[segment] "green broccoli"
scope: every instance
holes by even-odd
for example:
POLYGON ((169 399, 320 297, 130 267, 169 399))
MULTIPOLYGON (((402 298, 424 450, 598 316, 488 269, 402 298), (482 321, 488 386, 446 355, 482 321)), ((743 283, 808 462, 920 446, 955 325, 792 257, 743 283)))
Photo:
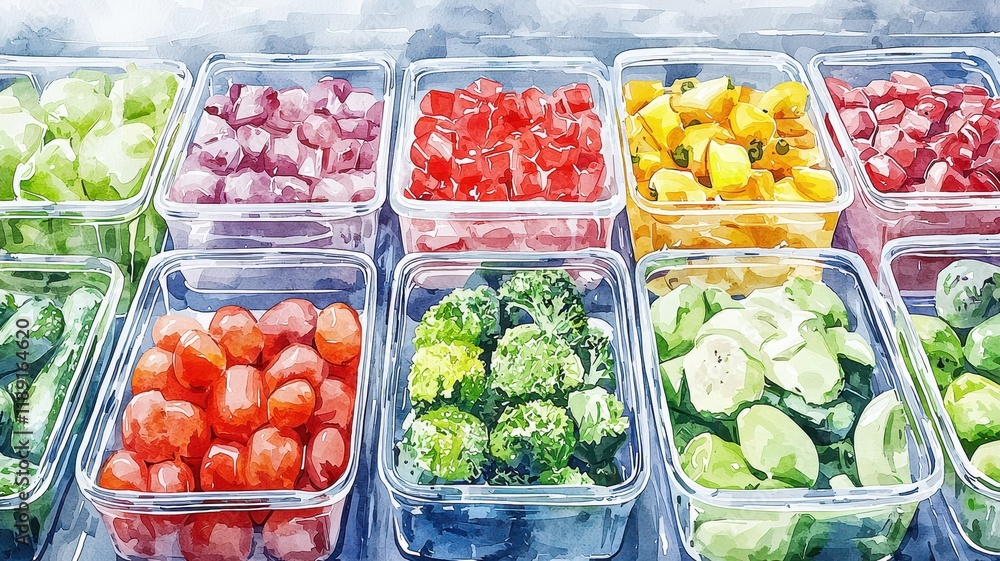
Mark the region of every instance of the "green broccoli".
POLYGON ((566 467, 542 472, 539 478, 539 483, 550 485, 595 485, 594 480, 588 475, 572 467, 566 467))
POLYGON ((399 470, 402 477, 417 484, 430 484, 444 482, 470 482, 478 478, 487 462, 488 434, 485 425, 477 418, 452 406, 446 406, 421 415, 412 421, 398 446, 399 454, 399 470))
POLYGON ((584 373, 583 378, 583 385, 589 387, 597 386, 612 391, 616 388, 615 366, 610 336, 611 328, 603 321, 591 318, 583 336, 576 348, 577 354, 580 358, 584 373))
POLYGON ((520 270, 499 288, 499 295, 504 305, 504 310, 511 324, 523 323, 529 317, 544 331, 558 336, 566 340, 571 346, 575 346, 584 334, 587 326, 587 315, 583 305, 582 297, 573 280, 565 270, 559 269, 520 270))
POLYGON ((565 409, 545 400, 539 400, 513 406, 504 411, 490 436, 490 452, 499 465, 508 467, 537 476, 543 472, 566 467, 577 443, 574 431, 574 426, 565 409))
POLYGON ((483 349, 463 342, 437 343, 429 346, 418 348, 413 357, 413 362, 408 378, 411 401, 418 408, 448 404, 452 404, 463 410, 470 410, 482 394, 486 386, 486 372, 484 363, 479 359, 483 349))
POLYGON ((536 324, 524 324, 508 330, 500 340, 492 357, 490 387, 502 396, 523 402, 535 399, 556 398, 563 402, 566 394, 583 383, 583 367, 579 358, 564 340, 542 331, 536 324))
POLYGON ((458 289, 453 291, 426 312, 415 330, 414 345, 419 348, 441 342, 464 342, 486 349, 492 349, 499 333, 499 301, 495 292, 489 287, 481 286, 475 289, 458 289))
POLYGON ((568 399, 569 414, 576 423, 579 436, 576 453, 584 461, 591 464, 599 463, 612 459, 620 447, 625 443, 629 420, 624 414, 624 405, 614 395, 599 387, 571 393, 568 399))

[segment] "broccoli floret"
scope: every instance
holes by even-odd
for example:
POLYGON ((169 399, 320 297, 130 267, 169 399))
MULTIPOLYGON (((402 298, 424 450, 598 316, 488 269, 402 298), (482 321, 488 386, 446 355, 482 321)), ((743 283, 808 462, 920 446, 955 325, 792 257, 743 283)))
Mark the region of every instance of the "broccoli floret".
POLYGON ((513 406, 504 411, 490 437, 490 452, 500 465, 533 475, 538 475, 542 472, 566 467, 576 444, 574 426, 565 409, 545 400, 540 400, 513 406))
POLYGON ((588 387, 599 386, 611 391, 615 390, 616 384, 613 356, 610 337, 611 329, 607 323, 597 319, 591 318, 583 336, 576 348, 579 357, 584 370, 583 385, 588 387))
POLYGON ((452 404, 464 410, 469 410, 481 396, 486 386, 486 375, 485 366, 480 357, 482 350, 475 346, 461 342, 439 343, 417 349, 413 357, 413 362, 408 379, 411 400, 416 407, 423 408, 437 405, 452 404))
POLYGON ((569 414, 577 425, 579 437, 576 453, 578 457, 590 464, 597 464, 611 459, 625 442, 629 421, 624 415, 624 405, 614 395, 599 387, 571 393, 568 399, 569 414))
POLYGON ((525 315, 529 316, 543 331, 556 335, 566 340, 571 346, 575 346, 584 333, 587 325, 587 316, 581 295, 572 279, 566 271, 561 269, 520 270, 499 288, 499 295, 504 304, 504 309, 511 324, 521 323, 526 320, 525 315))
POLYGON ((588 475, 572 467, 565 467, 553 470, 542 472, 539 478, 539 483, 549 485, 594 485, 593 479, 588 475))
POLYGON ((478 478, 487 462, 488 434, 485 425, 477 418, 452 406, 446 406, 421 415, 412 421, 399 445, 399 469, 401 476, 417 484, 428 484, 446 482, 472 481, 478 478))
POLYGON ((579 358, 563 340, 543 331, 535 324, 524 324, 508 330, 500 340, 492 358, 490 387, 502 396, 523 402, 535 399, 555 398, 564 403, 565 395, 570 391, 580 386, 583 380, 583 367, 579 358))
POLYGON ((426 312, 415 330, 414 345, 419 348, 441 342, 450 342, 461 341, 487 349, 492 349, 499 332, 499 301, 495 292, 489 287, 481 286, 475 289, 458 289, 453 291, 426 312))

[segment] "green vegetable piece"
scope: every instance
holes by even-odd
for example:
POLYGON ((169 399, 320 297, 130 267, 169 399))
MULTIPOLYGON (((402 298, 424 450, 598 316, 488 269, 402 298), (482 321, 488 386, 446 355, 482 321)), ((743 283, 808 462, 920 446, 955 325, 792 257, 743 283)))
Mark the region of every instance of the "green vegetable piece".
POLYGON ((1000 439, 1000 385, 985 377, 970 373, 966 373, 953 381, 945 391, 944 405, 959 437, 970 453, 984 443, 1000 439))
POLYGON ((477 417, 451 406, 446 406, 426 413, 416 418, 407 429, 399 446, 398 471, 403 478, 416 484, 429 484, 437 482, 470 482, 478 478, 487 462, 488 433, 485 426, 477 417))
POLYGON ((713 520, 700 523, 695 529, 693 537, 694 547, 705 560, 716 561, 778 560, 785 559, 788 554, 799 515, 774 512, 756 511, 749 515, 735 520, 713 520))
POLYGON ((857 463, 853 446, 849 440, 845 440, 826 446, 817 446, 820 462, 820 476, 817 483, 817 487, 821 488, 828 487, 833 488, 832 478, 843 475, 847 476, 855 487, 860 486, 857 470, 857 463))
POLYGON ((455 405, 460 409, 468 411, 473 407, 486 388, 486 372, 484 363, 479 358, 482 352, 481 348, 462 342, 452 343, 440 343, 418 348, 413 357, 413 365, 409 373, 408 382, 411 400, 415 406, 422 409, 449 404, 455 405))
POLYGON ((62 78, 49 83, 44 89, 40 97, 40 105, 47 115, 46 122, 49 130, 56 138, 81 139, 100 123, 109 121, 111 117, 112 105, 107 96, 97 91, 92 83, 76 78, 62 78))
POLYGON ((764 364, 746 352, 739 341, 729 336, 713 334, 700 338, 695 346, 683 359, 684 378, 687 385, 690 402, 700 412, 727 415, 731 415, 738 411, 744 404, 758 400, 763 392, 766 373, 764 364))
POLYGON ((578 426, 578 441, 576 454, 587 463, 594 464, 611 460, 627 439, 626 432, 629 426, 629 420, 624 414, 624 405, 616 396, 598 387, 571 393, 568 398, 568 408, 570 416, 578 426))
POLYGON ((69 75, 69 78, 73 78, 85 81, 93 87, 96 92, 106 97, 110 94, 112 87, 112 80, 111 76, 104 72, 86 69, 78 69, 69 75))
POLYGON ((561 337, 574 347, 585 333, 588 318, 583 305, 582 297, 573 280, 565 270, 559 269, 520 270, 499 288, 498 292, 503 304, 504 310, 511 324, 522 323, 529 318, 543 331, 561 337))
POLYGON ((754 489, 762 482, 751 470, 747 460, 744 456, 740 447, 711 433, 704 432, 691 439, 682 451, 679 460, 684 473, 698 484, 711 489, 754 489))
POLYGON ((681 404, 684 386, 684 371, 683 367, 684 357, 677 357, 660 363, 659 370, 662 383, 668 403, 675 406, 681 404))
POLYGON ((800 423, 803 428, 812 435, 813 440, 818 444, 831 444, 847 437, 854 425, 857 415, 851 403, 841 398, 823 405, 814 405, 807 402, 802 396, 792 393, 785 393, 780 402, 780 407, 791 417, 800 423))
POLYGON ((908 422, 904 408, 896 392, 893 390, 877 395, 860 414, 854 434, 854 442, 862 444, 855 448, 855 453, 858 477, 862 486, 892 485, 910 483, 911 478, 907 432, 908 422))
POLYGON ((168 72, 152 70, 138 69, 133 66, 127 70, 125 75, 117 77, 109 93, 113 106, 113 118, 115 122, 141 122, 157 130, 165 124, 172 108, 178 85, 176 76, 168 72))
MULTIPOLYGON (((23 475, 20 464, 21 460, 18 458, 12 458, 0 454, 0 496, 5 497, 18 494, 27 488, 21 485, 23 482, 23 475)), ((29 462, 27 468, 27 472, 29 481, 34 481, 38 466, 29 462)), ((38 505, 32 504, 33 508, 38 505)), ((33 514, 36 511, 32 509, 33 514)))
POLYGON ((594 481, 589 475, 571 467, 566 467, 542 472, 539 477, 539 482, 548 485, 595 485, 594 481))
POLYGON ((850 477, 844 474, 839 474, 830 478, 829 485, 831 489, 851 489, 856 487, 850 477))
POLYGON ((998 301, 997 286, 1000 281, 1000 268, 981 261, 965 259, 955 261, 941 271, 938 276, 935 297, 935 305, 938 316, 956 329, 964 329, 974 327, 986 319, 1000 313, 1000 301, 998 301))
POLYGON ((995 441, 984 444, 978 448, 972 456, 971 460, 972 466, 981 472, 987 477, 991 479, 995 482, 1000 482, 1000 441, 995 441))
POLYGON ((862 336, 855 332, 851 332, 841 327, 832 327, 824 331, 828 348, 841 359, 847 360, 867 367, 874 368, 876 363, 874 352, 868 342, 862 336))
POLYGON ((524 324, 510 329, 505 332, 492 356, 490 387, 506 397, 524 402, 537 399, 556 398, 562 401, 568 393, 582 384, 584 372, 579 358, 563 340, 543 331, 535 324, 524 324))
POLYGON ((754 405, 741 412, 737 418, 737 427, 741 449, 750 465, 770 477, 783 480, 797 487, 810 488, 816 482, 819 472, 819 461, 816 447, 805 432, 790 418, 778 409, 768 405, 754 405))
POLYGON ((995 316, 986 320, 971 330, 968 334, 964 349, 964 354, 970 365, 974 367, 978 373, 985 375, 995 380, 1000 380, 1000 316, 995 316))
POLYGON ((63 333, 64 325, 63 315, 55 303, 46 298, 33 298, 25 301, 17 310, 0 328, 0 375, 16 371, 21 363, 32 365, 55 347, 63 333), (25 328, 28 332, 27 339, 22 335, 25 328))
POLYGON ((716 287, 709 287, 703 290, 703 296, 706 306, 706 318, 710 318, 721 311, 729 309, 739 309, 743 307, 735 301, 729 293, 716 287))
POLYGON ((16 312, 17 308, 16 302, 13 294, 2 289, 0 289, 0 326, 3 326, 7 319, 13 315, 16 312))
POLYGON ((777 479, 771 478, 767 478, 758 485, 756 489, 759 490, 770 490, 793 489, 795 486, 787 482, 777 479))
POLYGON ((773 368, 768 380, 787 391, 801 395, 808 403, 819 405, 835 400, 840 394, 844 386, 844 376, 836 356, 830 349, 823 334, 806 330, 801 331, 804 342, 794 350, 786 360, 773 359, 773 368))
POLYGON ((14 403, 13 399, 6 389, 0 387, 0 449, 7 445, 10 439, 14 416, 14 403))
POLYGON ((69 140, 56 139, 47 143, 26 162, 17 167, 14 180, 15 190, 25 200, 60 202, 86 200, 87 196, 76 170, 76 157, 69 140))
POLYGON ((653 302, 651 309, 652 322, 657 341, 658 354, 661 361, 684 355, 694 347, 694 341, 699 329, 707 320, 707 306, 701 290, 695 286, 683 284, 653 302))
MULTIPOLYGON (((760 349, 766 342, 782 335, 784 331, 779 325, 787 325, 787 322, 780 319, 770 310, 752 305, 744 309, 731 309, 723 310, 712 317, 699 329, 695 341, 706 336, 713 334, 725 335, 740 341, 748 351, 760 349)), ((758 359, 769 362, 769 358, 762 353, 756 353, 758 359)))
POLYGON ((826 284, 803 278, 794 278, 784 283, 783 287, 787 300, 804 311, 815 313, 823 319, 826 327, 848 327, 848 313, 845 305, 839 296, 826 284))
POLYGON ((577 444, 573 423, 565 409, 548 401, 538 400, 510 407, 502 414, 490 436, 490 450, 492 455, 500 465, 505 466, 534 475, 544 472, 566 467, 577 444))
POLYGON ((611 340, 613 332, 611 326, 602 320, 595 318, 590 318, 584 336, 579 342, 575 350, 580 360, 584 371, 583 380, 583 387, 600 387, 613 392, 617 385, 614 359, 611 340))
POLYGON ((591 466, 587 474, 594 481, 596 485, 605 486, 613 486, 621 484, 624 480, 620 468, 612 461, 591 466))
POLYGON ((140 189, 144 180, 155 151, 155 136, 152 128, 140 123, 130 123, 102 131, 96 130, 84 137, 79 150, 78 171, 88 197, 93 200, 121 200, 135 195, 140 189))
POLYGON ((964 371, 964 357, 962 344, 954 330, 945 322, 938 317, 912 314, 911 318, 922 347, 927 355, 938 387, 942 391, 950 384, 952 380, 964 371))
POLYGON ((482 286, 475 289, 458 289, 451 292, 426 312, 415 330, 414 345, 418 348, 442 342, 463 342, 486 349, 493 349, 499 332, 499 302, 495 292, 487 286, 482 286))
POLYGON ((0 96, 0 200, 14 200, 13 181, 18 165, 26 161, 41 148, 46 131, 46 125, 34 117, 28 110, 21 107, 13 97, 0 96))

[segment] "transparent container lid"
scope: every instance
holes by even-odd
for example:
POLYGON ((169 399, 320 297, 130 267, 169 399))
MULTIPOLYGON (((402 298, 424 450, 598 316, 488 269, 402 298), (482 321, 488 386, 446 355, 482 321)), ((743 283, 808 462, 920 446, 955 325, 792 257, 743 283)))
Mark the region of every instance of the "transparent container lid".
POLYGON ((636 265, 636 287, 640 309, 642 359, 653 397, 655 423, 661 440, 661 450, 672 488, 699 502, 730 509, 777 510, 791 512, 837 511, 916 503, 933 495, 943 483, 942 453, 935 439, 930 437, 930 424, 924 414, 894 336, 885 302, 881 299, 866 266, 858 256, 841 250, 774 249, 770 250, 662 251, 649 254, 636 265), (733 294, 745 295, 754 289, 778 286, 790 276, 803 276, 824 282, 840 296, 847 308, 851 327, 871 345, 877 360, 871 383, 875 394, 895 390, 899 395, 908 419, 907 435, 912 482, 907 484, 838 489, 725 490, 708 488, 697 483, 686 475, 680 464, 662 382, 658 370, 659 362, 650 312, 651 295, 662 296, 681 283, 716 286, 733 294))
POLYGON ((154 256, 146 270, 122 330, 122 334, 97 397, 95 409, 82 441, 75 472, 82 494, 101 509, 152 514, 321 507, 343 500, 353 487, 362 451, 364 419, 375 323, 377 275, 373 261, 365 254, 332 250, 266 250, 171 251, 154 256), (98 485, 99 473, 107 454, 121 448, 121 415, 131 396, 131 375, 142 353, 153 346, 151 331, 157 318, 168 313, 195 317, 207 324, 212 314, 223 305, 237 305, 259 314, 287 298, 304 298, 321 309, 335 302, 343 302, 358 310, 363 329, 354 417, 351 429, 350 454, 345 472, 330 487, 316 491, 274 490, 161 493, 109 490, 98 485))
POLYGON ((844 153, 849 159, 866 197, 883 210, 891 212, 911 211, 932 212, 947 212, 959 210, 1000 210, 1000 193, 928 192, 883 193, 875 189, 825 84, 826 77, 840 79, 855 87, 867 86, 872 80, 888 80, 892 72, 898 70, 922 74, 932 86, 943 85, 971 84, 985 88, 991 96, 997 96, 1000 91, 1000 62, 992 52, 974 47, 906 47, 834 53, 821 53, 814 56, 808 66, 808 75, 823 107, 828 127, 832 128, 844 153))
POLYGON ((814 129, 817 145, 825 157, 828 170, 832 172, 837 184, 836 198, 829 202, 771 201, 767 200, 737 201, 685 201, 669 202, 651 201, 639 193, 637 181, 631 165, 626 162, 628 189, 636 205, 648 213, 659 215, 681 215, 696 213, 701 215, 818 213, 837 212, 847 207, 853 200, 854 193, 850 177, 839 158, 833 157, 838 153, 825 130, 813 87, 805 78, 801 64, 780 52, 689 47, 637 49, 623 52, 614 59, 614 97, 618 119, 620 143, 622 154, 631 154, 625 127, 625 118, 628 114, 625 108, 624 85, 631 80, 661 80, 668 85, 679 79, 695 77, 702 81, 729 75, 735 85, 744 85, 765 91, 782 82, 795 81, 804 84, 809 92, 806 111, 814 129))
POLYGON ((160 59, 126 58, 26 57, 0 56, 0 91, 19 78, 28 78, 40 94, 51 81, 65 77, 77 70, 92 70, 105 72, 112 75, 124 73, 128 65, 134 64, 137 68, 167 72, 177 76, 178 86, 169 115, 157 139, 154 154, 139 191, 130 198, 112 201, 69 201, 56 203, 45 201, 0 201, 0 219, 41 218, 75 218, 82 217, 96 220, 119 221, 128 220, 140 214, 148 205, 165 160, 176 129, 181 120, 184 104, 190 91, 192 79, 186 66, 180 62, 160 59))
POLYGON ((447 218, 480 219, 583 217, 605 218, 617 215, 625 206, 625 194, 619 186, 621 159, 614 132, 615 124, 606 67, 595 59, 581 57, 524 56, 499 58, 483 57, 427 59, 412 62, 405 70, 401 91, 400 111, 394 148, 389 200, 392 207, 399 215, 411 218, 447 218), (541 200, 519 201, 473 201, 419 200, 405 196, 414 167, 408 154, 415 139, 414 125, 421 115, 419 104, 428 91, 435 89, 449 91, 467 87, 482 76, 503 84, 504 90, 520 92, 533 86, 550 95, 556 88, 576 83, 588 85, 594 102, 594 111, 601 121, 602 153, 605 165, 605 178, 600 199, 590 202, 572 202, 541 200))
POLYGON ((156 192, 155 207, 166 219, 207 219, 217 221, 240 221, 323 218, 344 218, 367 214, 381 207, 386 197, 386 188, 395 96, 395 62, 386 52, 367 52, 338 55, 289 55, 233 54, 217 53, 209 56, 203 64, 186 109, 187 115, 165 168, 164 179, 156 192), (375 196, 364 201, 255 204, 233 203, 181 203, 169 198, 170 189, 177 178, 205 112, 204 105, 209 96, 226 94, 232 84, 266 85, 278 89, 297 86, 307 90, 321 79, 327 76, 346 79, 355 87, 370 89, 375 97, 383 101, 382 123, 378 139, 379 150, 374 171, 376 178, 375 196))
POLYGON ((379 475, 390 491, 409 500, 427 502, 546 506, 604 506, 627 503, 637 498, 646 486, 650 471, 648 438, 646 432, 645 389, 639 372, 634 370, 632 360, 636 334, 633 325, 635 309, 626 266, 621 256, 608 250, 594 249, 564 253, 507 253, 481 252, 409 254, 399 264, 394 272, 389 315, 389 338, 383 383, 381 433, 378 449, 379 475), (410 407, 407 379, 414 350, 412 343, 414 330, 426 310, 454 289, 483 285, 520 270, 555 268, 567 270, 583 293, 588 316, 604 320, 611 326, 617 383, 616 394, 625 406, 625 414, 629 419, 628 439, 615 456, 624 480, 616 486, 584 485, 545 485, 495 486, 484 484, 457 484, 417 485, 404 480, 397 472, 395 449, 403 434, 402 423, 410 407))

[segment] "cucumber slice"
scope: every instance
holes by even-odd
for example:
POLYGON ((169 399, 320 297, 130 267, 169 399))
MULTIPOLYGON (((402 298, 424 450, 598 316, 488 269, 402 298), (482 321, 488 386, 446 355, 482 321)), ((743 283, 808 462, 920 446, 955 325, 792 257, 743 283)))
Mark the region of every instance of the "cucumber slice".
POLYGON ((666 398, 669 403, 675 406, 681 404, 684 382, 683 357, 677 357, 660 363, 659 370, 666 398))
POLYGON ((943 391, 953 379, 962 374, 964 367, 964 355, 962 343, 953 329, 945 322, 938 317, 913 314, 911 319, 920 341, 921 345, 928 357, 930 365, 939 389, 943 391))
POLYGON ((768 380, 787 391, 801 395, 806 402, 816 405, 821 405, 837 399, 844 386, 844 377, 838 361, 827 345, 824 337, 819 333, 803 332, 805 343, 793 351, 786 360, 773 359, 773 369, 768 380))
POLYGON ((752 519, 726 520, 714 520, 703 522, 696 527, 693 537, 693 545, 703 558, 712 561, 779 560, 787 558, 799 515, 777 512, 756 511, 746 516, 752 519))
POLYGON ((743 307, 735 301, 729 293, 717 287, 709 287, 704 290, 703 295, 706 305, 706 316, 710 318, 721 311, 729 309, 739 309, 743 307))
POLYGON ((0 375, 16 371, 20 363, 26 362, 30 365, 35 363, 55 346, 62 334, 65 325, 62 314, 53 301, 47 298, 33 298, 25 301, 7 320, 0 329, 0 375), (28 333, 27 339, 22 335, 25 329, 28 333), (27 346, 23 347, 25 341, 27 341, 27 346))
POLYGON ((873 368, 875 367, 875 360, 874 351, 865 339, 857 333, 848 331, 841 327, 833 327, 825 330, 826 342, 830 350, 840 358, 873 368))
POLYGON ((850 477, 844 474, 839 474, 830 478, 829 483, 831 489, 848 489, 855 488, 854 484, 850 477))
POLYGON ((684 284, 653 302, 650 309, 654 330, 656 334, 658 352, 660 360, 667 360, 687 353, 694 345, 694 337, 706 319, 706 303, 701 290, 695 286, 684 284))
POLYGON ((832 478, 842 475, 847 476, 855 487, 859 485, 853 445, 847 439, 828 446, 817 446, 820 462, 820 476, 816 485, 821 488, 831 486, 832 478))
POLYGON ((684 473, 698 484, 711 489, 753 489, 761 482, 752 472, 738 445, 724 440, 713 434, 706 432, 697 435, 689 441, 679 458, 684 473))
POLYGON ((779 406, 802 426, 817 444, 828 445, 841 440, 847 437, 854 425, 857 414, 851 403, 843 399, 839 399, 823 405, 814 405, 807 403, 802 396, 792 393, 786 393, 781 400, 779 406))
POLYGON ((848 313, 845 305, 841 298, 826 284, 803 278, 795 278, 786 282, 783 287, 787 301, 793 304, 802 310, 814 313, 823 319, 826 327, 848 327, 848 313))
POLYGON ((754 405, 741 412, 737 419, 737 427, 741 450, 751 466, 773 478, 785 481, 797 487, 810 488, 816 482, 819 472, 819 461, 816 447, 806 434, 793 420, 776 408, 768 405, 754 405))
POLYGON ((904 408, 896 392, 892 390, 878 395, 869 403, 860 416, 854 434, 854 442, 863 444, 855 448, 858 476, 862 486, 891 485, 910 483, 911 479, 909 452, 907 434, 908 423, 904 408))
POLYGON ((684 377, 687 385, 690 402, 700 412, 727 415, 732 415, 746 403, 756 401, 762 396, 766 372, 764 364, 746 352, 739 341, 729 336, 712 334, 701 338, 690 352, 683 357, 684 377))

